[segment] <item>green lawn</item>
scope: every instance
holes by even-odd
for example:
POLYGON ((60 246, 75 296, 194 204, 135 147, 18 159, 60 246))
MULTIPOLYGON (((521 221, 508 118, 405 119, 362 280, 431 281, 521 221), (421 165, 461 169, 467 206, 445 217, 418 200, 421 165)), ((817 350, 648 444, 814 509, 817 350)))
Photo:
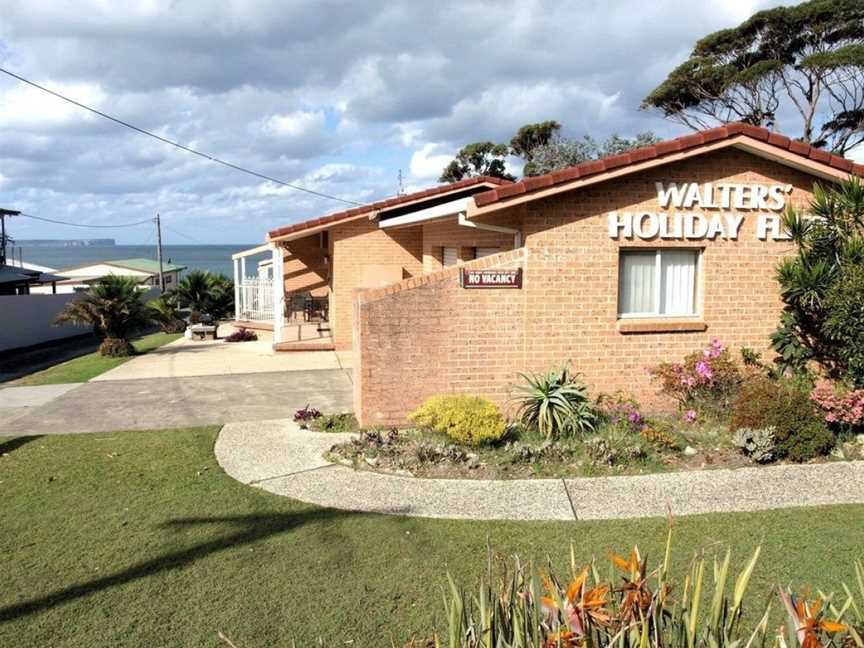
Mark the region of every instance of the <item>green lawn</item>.
MULTIPOLYGON (((220 629, 240 648, 316 645, 319 636, 326 646, 390 646, 443 625, 441 591, 448 568, 459 582, 473 583, 481 572, 487 540, 497 553, 541 559, 548 555, 562 568, 572 541, 580 558, 605 557, 607 550, 624 551, 636 541, 654 562, 662 557, 666 520, 553 523, 520 523, 425 520, 325 510, 269 494, 233 481, 220 470, 211 453, 217 429, 196 429, 78 435, 0 440, 0 583, 0 646, 30 647, 221 646, 216 637, 220 629)), ((732 546, 738 568, 758 543, 765 546, 751 589, 761 600, 746 611, 755 616, 770 587, 777 582, 833 589, 852 574, 851 564, 864 550, 864 506, 838 506, 757 514, 728 514, 683 518, 675 521, 676 569, 680 573, 694 550, 732 546)))
MULTIPOLYGON (((117 358, 103 357, 97 352, 93 352, 34 373, 19 379, 9 384, 11 386, 26 386, 85 382, 129 360, 131 358, 117 358)), ((132 342, 138 353, 145 353, 180 338, 182 334, 155 333, 138 338, 132 342)))

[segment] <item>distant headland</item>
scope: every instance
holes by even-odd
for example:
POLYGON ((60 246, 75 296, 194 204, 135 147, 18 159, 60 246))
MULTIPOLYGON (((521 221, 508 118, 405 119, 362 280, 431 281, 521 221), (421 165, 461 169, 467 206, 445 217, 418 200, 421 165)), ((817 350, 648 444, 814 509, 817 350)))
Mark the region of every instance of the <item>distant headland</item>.
POLYGON ((99 238, 97 239, 33 239, 29 240, 23 239, 16 239, 15 244, 21 247, 49 247, 53 248, 60 247, 64 248, 69 247, 82 247, 111 246, 115 246, 115 240, 111 238, 99 238))

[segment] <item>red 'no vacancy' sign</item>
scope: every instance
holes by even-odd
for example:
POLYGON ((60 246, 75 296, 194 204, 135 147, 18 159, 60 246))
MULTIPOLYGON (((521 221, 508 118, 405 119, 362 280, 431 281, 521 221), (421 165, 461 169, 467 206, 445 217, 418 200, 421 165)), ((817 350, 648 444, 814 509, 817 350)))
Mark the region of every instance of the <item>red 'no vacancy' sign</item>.
POLYGON ((467 289, 484 288, 503 288, 520 289, 522 286, 522 269, 502 270, 474 270, 462 268, 460 278, 462 287, 467 289))

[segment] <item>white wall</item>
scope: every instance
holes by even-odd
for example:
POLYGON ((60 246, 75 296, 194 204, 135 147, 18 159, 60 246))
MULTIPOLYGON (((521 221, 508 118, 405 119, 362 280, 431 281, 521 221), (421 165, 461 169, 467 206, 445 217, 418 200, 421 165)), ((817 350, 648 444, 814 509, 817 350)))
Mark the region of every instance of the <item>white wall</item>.
MULTIPOLYGON (((30 346, 89 333, 92 328, 69 325, 54 326, 53 321, 57 314, 62 310, 66 303, 79 295, 72 294, 62 294, 50 295, 33 294, 29 295, 0 295, 0 351, 30 346)), ((152 289, 142 294, 142 299, 147 300, 157 297, 159 293, 158 289, 152 289)))

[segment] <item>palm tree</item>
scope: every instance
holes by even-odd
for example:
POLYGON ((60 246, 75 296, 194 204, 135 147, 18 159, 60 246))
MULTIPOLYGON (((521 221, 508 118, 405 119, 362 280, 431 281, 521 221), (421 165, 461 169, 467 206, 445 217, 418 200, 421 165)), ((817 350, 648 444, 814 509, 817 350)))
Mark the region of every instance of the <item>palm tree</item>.
POLYGON ((195 270, 189 273, 180 281, 172 292, 179 305, 190 310, 190 321, 194 323, 200 320, 201 313, 206 312, 210 302, 210 295, 213 283, 211 272, 195 270))
POLYGON ((173 333, 182 332, 186 327, 186 323, 181 318, 176 298, 173 294, 167 293, 149 301, 147 305, 151 312, 152 317, 159 325, 161 330, 166 333, 173 333))
POLYGON ((179 305, 190 310, 190 321, 195 322, 199 320, 202 313, 206 313, 217 319, 228 317, 233 309, 234 295, 234 283, 222 274, 214 274, 207 271, 195 270, 186 275, 171 293, 179 305))
POLYGON ((138 284, 133 278, 109 275, 100 279, 87 290, 81 297, 68 302, 55 319, 56 324, 70 323, 77 325, 92 325, 96 334, 105 337, 100 347, 100 355, 113 356, 125 356, 134 354, 134 349, 129 341, 130 333, 151 323, 152 318, 149 310, 142 301, 138 284))
POLYGON ((232 316, 234 311, 234 282, 223 274, 212 275, 211 299, 209 306, 209 312, 215 319, 224 319, 232 316))

